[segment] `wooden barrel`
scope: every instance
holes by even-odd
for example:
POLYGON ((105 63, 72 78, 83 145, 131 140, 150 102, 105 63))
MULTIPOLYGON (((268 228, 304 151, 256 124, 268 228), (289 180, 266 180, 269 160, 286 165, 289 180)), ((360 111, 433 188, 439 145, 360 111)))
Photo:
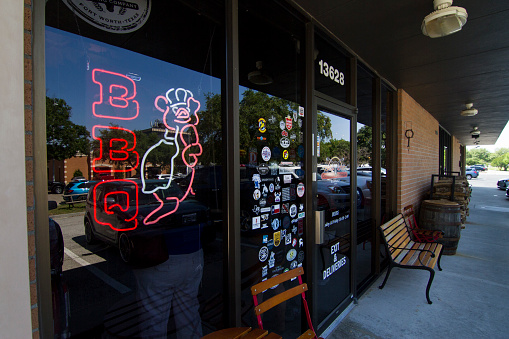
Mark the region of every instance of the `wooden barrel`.
POLYGON ((421 205, 420 211, 419 226, 421 228, 431 230, 439 230, 444 232, 444 237, 437 241, 444 245, 443 254, 446 255, 455 255, 460 237, 461 225, 461 214, 460 205, 455 202, 447 200, 424 200, 421 205))

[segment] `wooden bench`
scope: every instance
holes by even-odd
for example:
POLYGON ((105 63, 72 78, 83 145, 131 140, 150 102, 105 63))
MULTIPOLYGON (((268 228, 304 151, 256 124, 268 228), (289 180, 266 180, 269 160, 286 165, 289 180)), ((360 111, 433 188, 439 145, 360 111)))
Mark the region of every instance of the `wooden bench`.
POLYGON ((385 285, 393 267, 398 267, 405 268, 426 270, 430 272, 430 276, 426 290, 426 297, 429 304, 433 304, 429 297, 429 292, 435 273, 434 268, 437 263, 439 270, 442 270, 440 266, 440 262, 443 246, 436 242, 416 242, 412 240, 411 235, 404 218, 402 214, 398 214, 397 216, 380 226, 380 229, 385 243, 390 262, 386 276, 382 284, 379 288, 382 289, 385 285))

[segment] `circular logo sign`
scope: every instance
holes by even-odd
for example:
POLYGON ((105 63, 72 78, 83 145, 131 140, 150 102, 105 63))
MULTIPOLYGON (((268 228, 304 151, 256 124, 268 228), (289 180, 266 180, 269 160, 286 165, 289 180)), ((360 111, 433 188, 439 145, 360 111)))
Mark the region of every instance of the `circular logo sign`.
POLYGON ((263 148, 261 152, 262 158, 265 162, 268 162, 270 160, 271 156, 271 151, 269 147, 267 146, 263 147, 263 148))
POLYGON ((290 139, 286 138, 288 137, 282 137, 280 141, 280 145, 284 148, 288 148, 290 145, 290 139))
POLYGON ((290 209, 289 213, 292 218, 294 218, 297 214, 297 206, 294 204, 293 203, 290 207, 290 209))
POLYGON ((261 191, 259 189, 255 189, 255 191, 253 193, 253 199, 255 200, 259 200, 261 197, 261 191))
POLYGON ((268 257, 269 253, 269 251, 267 247, 265 246, 259 250, 259 260, 262 262, 266 261, 268 257))
POLYGON ((291 262, 292 261, 296 258, 297 254, 297 251, 295 249, 291 249, 287 252, 286 259, 291 262))
POLYGON ((297 187, 297 193, 298 197, 303 197, 305 193, 305 187, 303 183, 299 183, 297 187))
POLYGON ((258 121, 259 125, 259 130, 261 133, 265 133, 266 131, 266 120, 264 118, 260 118, 258 121))
POLYGON ((283 159, 286 159, 284 160, 288 159, 289 155, 289 154, 288 150, 283 150, 283 159))
POLYGON ((133 0, 125 1, 121 0, 111 1, 93 1, 71 0, 64 0, 65 4, 84 21, 97 28, 112 33, 131 33, 142 27, 148 19, 151 9, 151 0, 133 0))

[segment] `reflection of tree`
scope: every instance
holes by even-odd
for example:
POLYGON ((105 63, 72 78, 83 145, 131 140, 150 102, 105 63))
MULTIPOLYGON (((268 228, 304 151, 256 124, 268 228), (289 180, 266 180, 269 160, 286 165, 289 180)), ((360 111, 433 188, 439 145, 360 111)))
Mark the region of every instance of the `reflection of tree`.
MULTIPOLYGON (((100 154, 100 140, 95 139, 92 141, 93 155, 95 159, 103 159, 109 163, 114 165, 119 169, 123 167, 130 167, 136 170, 137 177, 141 168, 135 166, 141 163, 141 159, 147 150, 161 139, 161 135, 157 133, 135 130, 133 131, 134 135, 130 133, 123 129, 119 129, 117 125, 110 124, 110 128, 102 128, 98 136, 102 141, 102 154, 100 154), (119 153, 126 144, 122 142, 110 142, 117 140, 125 140, 128 145, 132 145, 134 141, 134 136, 136 137, 136 146, 135 150, 139 156, 132 152, 127 152, 128 156, 123 160, 111 160, 111 153, 117 151, 119 153)), ((156 148, 147 155, 147 162, 156 167, 164 168, 170 165, 173 154, 167 152, 165 148, 156 148)), ((181 160, 180 163, 184 164, 181 160)))
POLYGON ((372 165, 371 161, 373 145, 372 138, 372 127, 368 126, 364 126, 358 130, 357 137, 357 143, 358 165, 367 164, 365 163, 372 165))
POLYGON ((203 150, 203 152, 200 158, 200 162, 205 165, 214 164, 221 164, 222 160, 222 135, 221 112, 221 94, 206 93, 205 96, 205 106, 203 110, 198 113, 200 122, 197 126, 198 133, 203 150))
POLYGON ((334 157, 338 157, 341 161, 343 165, 350 166, 350 142, 343 139, 338 140, 336 139, 329 139, 328 141, 320 144, 320 156, 318 160, 321 163, 327 163, 330 159, 334 157))
POLYGON ((62 99, 46 97, 46 121, 47 143, 47 159, 63 160, 73 157, 79 152, 84 154, 88 154, 90 147, 88 138, 90 135, 85 126, 75 124, 70 120, 72 108, 62 99))

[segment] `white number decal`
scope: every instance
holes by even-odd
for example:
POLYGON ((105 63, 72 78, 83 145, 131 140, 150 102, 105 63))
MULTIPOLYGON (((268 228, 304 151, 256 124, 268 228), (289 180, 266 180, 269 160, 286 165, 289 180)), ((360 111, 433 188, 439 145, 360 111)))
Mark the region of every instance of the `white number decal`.
POLYGON ((329 66, 327 62, 320 60, 319 62, 320 70, 320 74, 321 74, 333 81, 340 84, 340 85, 344 85, 345 84, 345 80, 344 73, 339 71, 339 70, 334 68, 333 66, 329 66))

